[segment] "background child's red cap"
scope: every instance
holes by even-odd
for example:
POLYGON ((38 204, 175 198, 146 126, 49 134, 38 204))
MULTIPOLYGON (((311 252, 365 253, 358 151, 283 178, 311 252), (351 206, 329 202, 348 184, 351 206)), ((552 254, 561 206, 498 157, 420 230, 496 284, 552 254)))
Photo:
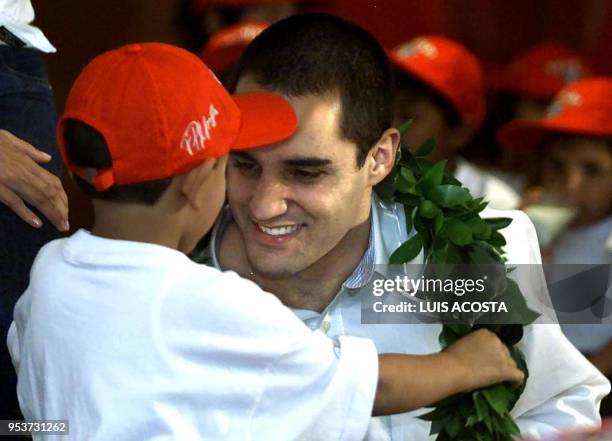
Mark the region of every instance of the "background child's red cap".
POLYGON ((290 137, 297 127, 297 118, 290 104, 280 96, 269 93, 252 93, 230 96, 210 70, 194 55, 180 48, 160 43, 130 44, 98 56, 84 68, 71 89, 57 132, 61 154, 69 170, 89 182, 100 192, 112 186, 163 179, 187 172, 207 159, 225 155, 232 149, 246 149, 275 143, 290 137), (64 135, 65 122, 70 119, 76 119, 95 128, 106 139, 113 166, 105 170, 82 169, 67 159, 64 135))
POLYGON ((578 54, 556 43, 546 42, 537 45, 517 57, 502 74, 498 81, 492 87, 521 96, 539 99, 552 99, 563 87, 572 82, 591 74, 591 70, 584 59, 578 54))
POLYGON ((417 38, 396 47, 390 52, 390 59, 394 66, 401 71, 415 77, 432 88, 449 102, 458 113, 463 120, 471 123, 477 127, 482 123, 486 109, 484 78, 482 67, 476 57, 464 46, 443 36, 432 35, 417 38))
POLYGON ((242 53, 245 49, 256 36, 269 26, 269 23, 264 21, 245 21, 225 28, 212 35, 204 46, 199 52, 200 57, 215 73, 220 74, 229 70, 237 63, 242 53))
POLYGON ((506 149, 525 150, 539 147, 547 134, 555 133, 602 137, 612 137, 612 77, 592 77, 576 81, 560 91, 553 102, 548 108, 546 116, 538 120, 515 120, 503 126, 498 133, 498 140, 506 149))

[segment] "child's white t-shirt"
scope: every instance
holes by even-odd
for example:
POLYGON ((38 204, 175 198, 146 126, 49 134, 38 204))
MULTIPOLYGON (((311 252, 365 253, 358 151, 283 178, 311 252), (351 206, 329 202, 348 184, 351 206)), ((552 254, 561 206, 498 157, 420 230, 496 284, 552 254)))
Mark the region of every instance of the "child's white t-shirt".
POLYGON ((18 374, 18 397, 26 420, 54 419, 69 420, 70 436, 61 439, 90 440, 358 440, 366 434, 378 380, 378 360, 374 344, 366 339, 342 336, 335 342, 319 331, 312 332, 275 297, 232 272, 223 272, 193 262, 176 250, 154 244, 106 239, 81 230, 69 238, 52 241, 41 250, 33 266, 30 285, 17 304, 7 343, 18 374))

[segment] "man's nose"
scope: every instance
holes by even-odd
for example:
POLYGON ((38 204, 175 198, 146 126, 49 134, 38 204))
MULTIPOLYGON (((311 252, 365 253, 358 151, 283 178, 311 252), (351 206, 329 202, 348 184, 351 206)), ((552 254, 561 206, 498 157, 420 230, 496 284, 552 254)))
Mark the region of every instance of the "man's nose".
POLYGON ((262 176, 253 190, 253 195, 249 203, 249 207, 251 214, 255 220, 263 221, 272 219, 276 217, 281 216, 287 212, 287 203, 288 189, 286 185, 279 180, 272 177, 262 176))

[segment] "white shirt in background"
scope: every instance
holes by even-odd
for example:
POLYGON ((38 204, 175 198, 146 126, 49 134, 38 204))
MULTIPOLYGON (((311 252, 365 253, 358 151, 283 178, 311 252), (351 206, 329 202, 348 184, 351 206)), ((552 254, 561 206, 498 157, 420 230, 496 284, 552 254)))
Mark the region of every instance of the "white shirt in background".
POLYGON ((512 187, 496 176, 481 169, 462 158, 458 158, 457 165, 454 175, 465 187, 469 189, 474 198, 483 197, 489 202, 489 207, 494 209, 505 210, 515 209, 520 204, 520 196, 512 187))
POLYGON ((26 47, 37 49, 43 52, 51 53, 56 51, 55 47, 50 43, 39 28, 31 25, 35 18, 35 14, 30 0, 0 0, 0 25, 5 27, 20 39, 26 43, 26 47))
POLYGON ((378 378, 378 358, 372 340, 343 336, 333 341, 321 331, 311 331, 275 297, 232 272, 225 272, 195 263, 176 250, 154 244, 106 239, 80 230, 71 237, 50 242, 40 251, 33 266, 29 287, 18 302, 8 338, 9 349, 17 371, 19 404, 27 420, 69 420, 70 435, 61 439, 98 441, 189 440, 341 440, 352 441, 364 438, 370 417, 378 378))
MULTIPOLYGON (((612 216, 585 227, 568 230, 563 233, 555 244, 551 263, 556 264, 612 264, 612 247, 610 241, 612 234, 612 216)), ((612 325, 603 323, 604 324, 562 324, 563 331, 572 343, 584 353, 596 353, 605 347, 612 339, 612 325)))

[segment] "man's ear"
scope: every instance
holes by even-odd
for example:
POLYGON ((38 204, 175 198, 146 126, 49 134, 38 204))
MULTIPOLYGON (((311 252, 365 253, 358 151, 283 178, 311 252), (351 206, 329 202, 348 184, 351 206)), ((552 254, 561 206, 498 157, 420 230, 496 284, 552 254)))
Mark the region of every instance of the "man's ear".
POLYGON ((374 186, 383 180, 392 170, 394 166, 398 148, 400 141, 400 134, 398 130, 394 128, 389 128, 384 132, 368 154, 365 166, 369 167, 369 185, 374 186))
POLYGON ((468 121, 459 122, 456 126, 447 128, 447 143, 449 151, 453 153, 461 151, 469 142, 474 135, 476 130, 476 128, 474 124, 468 121))
POLYGON ((205 161, 195 168, 184 174, 184 178, 181 187, 181 192, 189 204, 195 209, 199 209, 202 201, 202 192, 207 190, 206 182, 215 169, 217 164, 221 159, 212 158, 205 161))

